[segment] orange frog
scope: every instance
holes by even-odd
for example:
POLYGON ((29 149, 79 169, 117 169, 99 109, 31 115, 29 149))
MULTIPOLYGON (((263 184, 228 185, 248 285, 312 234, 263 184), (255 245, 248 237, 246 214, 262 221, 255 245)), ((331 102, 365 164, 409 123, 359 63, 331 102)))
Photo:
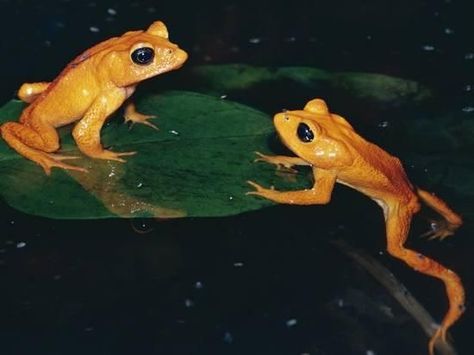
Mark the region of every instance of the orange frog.
POLYGON ((419 199, 444 217, 443 223, 438 224, 436 228, 426 234, 431 237, 443 239, 452 234, 462 223, 461 217, 449 208, 442 200, 428 192, 413 186, 408 179, 399 160, 357 134, 349 123, 341 116, 331 113, 323 100, 315 99, 308 102, 303 110, 291 111, 275 114, 274 125, 284 144, 297 155, 297 157, 269 156, 258 153, 257 161, 263 161, 282 167, 290 168, 297 165, 312 166, 314 184, 312 188, 298 191, 280 191, 264 188, 254 182, 248 181, 256 190, 248 193, 266 198, 279 203, 306 205, 329 203, 335 183, 340 183, 357 190, 374 200, 383 210, 386 225, 387 249, 391 255, 402 260, 417 271, 440 279, 444 282, 449 300, 449 309, 441 324, 432 337, 429 343, 429 352, 433 355, 435 342, 439 339, 446 341, 446 331, 464 312, 464 289, 460 279, 454 272, 431 259, 417 252, 406 248, 404 244, 407 238, 412 217, 420 208, 419 199))
MULTIPOLYGON (((65 159, 73 159, 77 157, 54 154, 60 147, 59 137, 56 128, 78 121, 72 132, 74 139, 82 153, 90 157, 124 162, 121 156, 132 155, 136 152, 123 152, 117 153, 103 148, 100 141, 100 132, 105 120, 123 104, 134 92, 137 84, 146 79, 181 67, 187 58, 187 53, 168 41, 168 32, 166 27, 161 21, 156 21, 145 31, 130 31, 119 37, 111 38, 92 47, 70 62, 54 81, 22 84, 18 94, 20 99, 30 104, 23 111, 18 122, 7 122, 0 127, 1 134, 7 143, 20 154, 42 166, 48 176, 52 167, 81 171, 86 169, 64 163, 65 159)), ((125 109, 125 121, 138 122, 156 128, 148 119, 154 117, 137 113, 131 102, 125 109)))

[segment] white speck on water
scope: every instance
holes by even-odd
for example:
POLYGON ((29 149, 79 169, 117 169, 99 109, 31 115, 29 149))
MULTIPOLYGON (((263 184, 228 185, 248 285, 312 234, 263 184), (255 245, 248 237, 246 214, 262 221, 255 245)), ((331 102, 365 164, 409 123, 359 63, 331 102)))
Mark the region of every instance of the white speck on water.
POLYGON ((257 44, 261 43, 262 39, 261 41, 261 38, 257 37, 252 37, 254 38, 251 38, 247 41, 252 44, 257 44))
POLYGON ((89 28, 90 32, 96 33, 100 32, 100 29, 98 27, 94 26, 90 26, 89 28))
POLYGON ((223 339, 225 343, 231 344, 233 341, 233 337, 231 333, 227 331, 224 335, 224 339, 223 339))
POLYGON ((342 299, 338 299, 337 302, 338 307, 342 308, 343 306, 344 308, 344 300, 342 299))
POLYGON ((454 30, 450 28, 445 28, 444 31, 445 34, 450 35, 454 33, 454 30))
POLYGON ((194 302, 192 300, 188 299, 186 299, 185 302, 184 301, 186 307, 189 308, 193 306, 194 306, 194 302))
POLYGON ((108 177, 112 177, 116 175, 115 172, 113 172, 113 171, 109 173, 108 177))
POLYGON ((175 130, 171 130, 168 132, 174 135, 180 135, 178 134, 180 133, 175 130))
POLYGON ((436 48, 432 45, 423 45, 422 48, 424 51, 434 51, 435 49, 436 48))
POLYGON ((229 196, 229 200, 233 200, 233 196, 229 196))
POLYGON ((366 355, 376 355, 376 353, 372 350, 367 350, 366 353, 366 355))
POLYGON ((389 122, 387 121, 381 121, 380 123, 379 121, 378 127, 383 128, 385 128, 389 126, 389 122))
POLYGON ((291 36, 284 39, 286 40, 284 41, 289 42, 296 42, 296 38, 295 36, 291 36))
POLYGON ((472 106, 465 106, 467 107, 463 107, 462 110, 462 111, 466 113, 470 113, 474 111, 474 107, 472 106))
POLYGON ((11 225, 15 224, 15 222, 16 221, 12 220, 10 222, 11 225))
POLYGON ((136 186, 137 188, 141 188, 143 185, 142 181, 141 183, 140 181, 136 186))
POLYGON ((464 86, 464 91, 469 92, 472 90, 472 85, 468 84, 464 86))
POLYGON ((235 267, 243 267, 244 265, 244 263, 242 262, 236 262, 232 265, 235 267))
POLYGON ((286 321, 286 325, 287 327, 291 327, 295 326, 298 322, 297 319, 293 319, 295 318, 291 319, 290 319, 286 321))
POLYGON ((117 11, 116 10, 112 8, 108 8, 107 11, 108 14, 113 16, 117 15, 117 11))
POLYGON ((201 281, 197 281, 194 286, 196 289, 202 289, 203 287, 203 283, 201 281))
POLYGON ((226 99, 227 98, 227 94, 224 94, 220 96, 220 99, 226 99))
POLYGON ((61 279, 62 279, 62 275, 58 274, 56 275, 54 275, 53 278, 56 282, 57 281, 61 279))
POLYGON ((94 329, 94 327, 90 326, 91 327, 87 327, 83 330, 87 332, 92 332, 94 329))
POLYGON ((148 7, 147 10, 148 13, 155 13, 156 12, 156 8, 154 7, 148 7))
POLYGON ((380 255, 384 255, 384 252, 383 251, 379 251, 378 255, 379 254, 380 255))
POLYGON ((24 248, 26 245, 26 243, 24 242, 18 242, 16 245, 17 248, 24 248))
POLYGON ((366 38, 367 40, 371 40, 372 38, 372 36, 371 35, 367 35, 366 38))
POLYGON ((474 53, 472 52, 468 52, 470 53, 466 53, 464 57, 466 60, 470 60, 474 59, 474 53))

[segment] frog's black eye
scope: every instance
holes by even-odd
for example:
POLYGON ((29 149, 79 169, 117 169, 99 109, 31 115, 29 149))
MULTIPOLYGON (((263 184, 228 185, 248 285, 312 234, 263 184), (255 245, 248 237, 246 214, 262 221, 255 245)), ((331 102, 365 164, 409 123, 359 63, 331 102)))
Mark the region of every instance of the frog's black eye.
POLYGON ((154 51, 152 48, 148 47, 144 47, 136 49, 132 52, 131 57, 132 61, 137 64, 142 65, 146 65, 153 61, 154 55, 154 51))
POLYGON ((304 123, 300 123, 298 126, 297 131, 297 135, 300 140, 305 143, 310 142, 314 139, 314 134, 308 125, 304 123))

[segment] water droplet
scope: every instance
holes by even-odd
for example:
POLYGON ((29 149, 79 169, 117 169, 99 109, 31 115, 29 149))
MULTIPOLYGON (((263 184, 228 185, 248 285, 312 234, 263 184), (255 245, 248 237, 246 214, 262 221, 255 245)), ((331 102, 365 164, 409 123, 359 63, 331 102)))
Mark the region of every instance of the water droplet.
POLYGON ((16 245, 17 248, 22 248, 26 246, 26 243, 24 242, 18 242, 16 245))
POLYGON ((261 38, 255 37, 251 38, 247 41, 252 44, 257 44, 261 43, 261 38))
POLYGON ((372 350, 367 350, 366 353, 366 355, 376 355, 376 353, 372 350))
POLYGON ((470 60, 474 59, 474 53, 472 52, 468 53, 466 53, 464 57, 466 60, 470 60))
POLYGON ((242 262, 236 262, 232 265, 234 265, 234 267, 243 267, 244 265, 244 263, 242 262))
POLYGON ((435 49, 436 48, 432 45, 423 45, 422 48, 424 51, 434 51, 435 49))
POLYGON ((389 126, 389 122, 387 121, 382 121, 378 123, 378 127, 383 128, 387 128, 389 126))
POLYGON ((470 84, 468 84, 464 86, 464 91, 469 92, 472 90, 472 85, 470 84))
POLYGON ((286 321, 286 325, 287 327, 291 327, 295 326, 298 322, 297 319, 293 319, 295 318, 291 319, 290 319, 286 321))
POLYGON ((229 196, 229 200, 233 200, 233 196, 229 196))
POLYGON ((108 14, 113 16, 117 15, 117 11, 116 10, 112 8, 108 8, 107 11, 108 14))
POLYGON ((192 300, 188 299, 186 299, 185 302, 184 301, 186 307, 189 308, 193 306, 194 306, 194 302, 192 300))
POLYGON ((227 94, 224 94, 220 96, 220 99, 226 99, 227 98, 227 94))
POLYGON ((174 135, 179 135, 179 132, 178 132, 174 130, 171 130, 168 132, 174 135))
POLYGON ((342 308, 343 306, 344 308, 344 300, 342 299, 338 299, 337 302, 338 307, 342 308))
POLYGON ((227 331, 224 335, 224 339, 223 339, 225 343, 231 344, 233 341, 233 337, 231 333, 227 331))
POLYGON ((101 31, 100 30, 98 27, 94 26, 90 26, 89 28, 90 32, 96 33, 101 31))
POLYGON ((203 287, 203 283, 199 281, 197 281, 194 286, 196 289, 202 289, 203 287))
POLYGON ((445 28, 444 31, 445 34, 450 35, 454 33, 454 30, 450 28, 445 28))
POLYGON ((462 110, 462 111, 466 113, 470 113, 474 111, 474 107, 472 106, 465 106, 467 107, 463 107, 462 110))

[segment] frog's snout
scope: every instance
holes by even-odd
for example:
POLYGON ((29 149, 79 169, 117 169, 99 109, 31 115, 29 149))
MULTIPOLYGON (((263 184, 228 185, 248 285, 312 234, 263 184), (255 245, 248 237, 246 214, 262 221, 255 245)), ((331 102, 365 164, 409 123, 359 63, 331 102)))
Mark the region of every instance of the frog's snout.
POLYGON ((175 55, 177 65, 181 65, 180 66, 184 64, 188 58, 188 53, 183 50, 177 47, 174 51, 174 57, 175 55))

